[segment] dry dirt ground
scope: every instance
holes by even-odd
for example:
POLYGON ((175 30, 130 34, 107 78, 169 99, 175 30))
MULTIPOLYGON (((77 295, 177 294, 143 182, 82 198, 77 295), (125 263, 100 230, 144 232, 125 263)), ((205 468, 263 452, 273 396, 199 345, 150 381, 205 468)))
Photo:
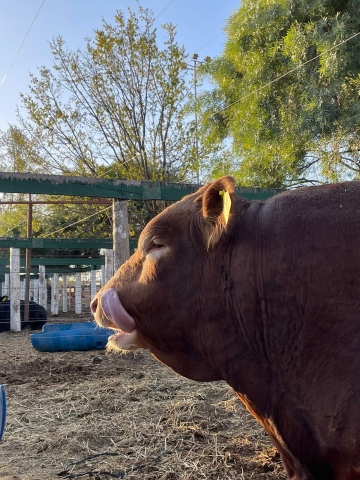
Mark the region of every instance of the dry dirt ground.
MULTIPOLYGON (((8 411, 6 429, 0 445, 0 480, 40 480, 74 478, 101 480, 117 478, 152 480, 203 479, 231 479, 278 480, 285 479, 278 455, 262 429, 245 410, 230 388, 223 382, 205 384, 189 381, 178 376, 156 361, 145 350, 136 355, 121 356, 100 350, 79 352, 39 353, 32 348, 29 338, 30 331, 0 333, 0 383, 6 384, 8 411)), ((60 318, 49 317, 49 323, 86 321, 91 319, 90 315, 73 316, 64 313, 60 318)))

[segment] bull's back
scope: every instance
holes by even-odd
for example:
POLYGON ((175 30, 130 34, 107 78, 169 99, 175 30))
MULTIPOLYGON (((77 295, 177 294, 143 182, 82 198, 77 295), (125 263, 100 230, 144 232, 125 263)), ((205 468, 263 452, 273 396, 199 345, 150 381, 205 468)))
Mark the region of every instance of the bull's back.
POLYGON ((278 362, 280 381, 296 394, 293 400, 297 410, 309 415, 309 428, 315 428, 314 435, 323 436, 333 441, 333 447, 355 452, 360 451, 359 425, 356 421, 360 402, 360 182, 351 182, 284 193, 260 207, 258 229, 259 301, 263 303, 262 311, 272 333, 268 334, 274 361, 278 362), (317 426, 311 425, 313 417, 319 420, 317 426))

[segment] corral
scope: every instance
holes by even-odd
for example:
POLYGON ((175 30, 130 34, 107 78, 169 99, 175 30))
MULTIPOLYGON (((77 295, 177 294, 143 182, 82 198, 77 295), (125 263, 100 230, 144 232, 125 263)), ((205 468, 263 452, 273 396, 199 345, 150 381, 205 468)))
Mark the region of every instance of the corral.
MULTIPOLYGON (((112 478, 173 479, 284 479, 283 472, 278 455, 263 430, 244 408, 229 386, 223 382, 203 384, 189 381, 175 374, 143 351, 135 357, 109 354, 102 350, 79 352, 40 353, 34 350, 29 340, 29 330, 16 333, 6 332, 0 334, 0 383, 5 383, 7 388, 8 414, 6 429, 0 448, 0 479, 5 480, 47 480, 59 478, 92 478, 103 480, 112 478)), ((70 322, 91 320, 91 315, 84 314, 75 318, 70 312, 58 318, 49 318, 50 322, 70 322)))
MULTIPOLYGON (((121 356, 100 350, 81 352, 39 353, 32 348, 29 338, 30 331, 25 330, 18 332, 4 332, 0 334, 0 384, 6 384, 8 411, 6 430, 0 448, 0 480, 48 480, 58 478, 94 478, 100 480, 113 478, 172 479, 284 479, 283 471, 278 454, 264 431, 244 408, 230 387, 223 382, 204 384, 189 381, 177 375, 156 361, 145 350, 136 355, 121 356)), ((71 185, 75 184, 76 195, 81 195, 80 186, 90 180, 66 178, 57 179, 17 174, 1 173, 1 190, 41 193, 48 188, 51 193, 74 195, 71 185)), ((136 182, 123 182, 120 191, 116 182, 103 182, 98 192, 95 183, 84 193, 99 196, 129 198, 136 195, 156 199, 168 195, 166 186, 136 182)), ((92 320, 91 315, 69 312, 48 318, 50 322, 74 322, 92 320)), ((244 194, 257 197, 274 195, 275 191, 256 189, 248 189, 244 194)), ((46 239, 20 239, 24 242, 36 241, 39 248, 46 239)), ((180 197, 188 192, 176 185, 175 192, 180 197)), ((11 246, 20 248, 26 246, 12 241, 11 246)))

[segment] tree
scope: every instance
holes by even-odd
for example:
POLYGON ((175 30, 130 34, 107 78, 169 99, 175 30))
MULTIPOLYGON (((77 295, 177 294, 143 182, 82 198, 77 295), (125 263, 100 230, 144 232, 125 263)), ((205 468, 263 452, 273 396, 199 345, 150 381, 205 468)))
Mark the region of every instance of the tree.
MULTIPOLYGON (((61 36, 50 42, 54 61, 53 69, 43 67, 39 69, 39 76, 31 75, 30 93, 21 97, 26 116, 18 112, 19 127, 26 141, 20 146, 26 149, 35 143, 45 172, 80 175, 100 175, 133 179, 167 181, 183 181, 191 176, 194 169, 195 156, 193 134, 194 124, 188 120, 186 106, 187 94, 185 52, 175 41, 175 27, 170 24, 162 26, 167 35, 162 50, 158 45, 153 15, 140 7, 137 13, 129 11, 128 20, 122 12, 117 12, 114 24, 103 22, 103 28, 96 31, 93 39, 87 39, 86 50, 68 51, 61 36)), ((31 155, 27 155, 28 167, 32 168, 31 155)))
MULTIPOLYGON (((106 177, 155 181, 190 182, 196 178, 197 154, 194 143, 194 123, 189 114, 188 99, 191 89, 186 86, 187 72, 184 48, 177 45, 175 27, 169 23, 162 28, 167 37, 160 48, 151 12, 140 7, 137 13, 129 11, 128 18, 121 12, 117 12, 113 25, 103 21, 102 29, 97 30, 93 39, 87 39, 86 50, 68 51, 62 37, 55 38, 50 44, 54 60, 53 68, 41 67, 38 75, 31 75, 30 93, 22 96, 23 109, 18 111, 18 126, 12 126, 0 136, 0 161, 7 170, 54 174, 106 177)), ((78 207, 76 213, 69 207, 64 207, 55 215, 56 208, 50 206, 43 221, 42 236, 57 229, 57 225, 70 224, 74 218, 88 215, 86 208, 78 207)), ((130 230, 136 236, 150 218, 164 206, 158 202, 148 202, 140 205, 129 201, 130 230)), ((103 218, 101 222, 94 217, 76 229, 84 232, 85 236, 99 236, 105 223, 108 237, 112 223, 103 218)), ((74 229, 66 229, 66 235, 74 234, 74 229)))
POLYGON ((242 185, 280 187, 334 180, 360 178, 360 104, 359 100, 360 70, 360 25, 359 1, 355 0, 311 0, 244 0, 241 7, 229 20, 226 28, 227 38, 223 54, 202 68, 203 74, 212 80, 216 87, 201 98, 203 117, 203 134, 209 144, 216 145, 224 141, 231 142, 231 151, 242 161, 239 170, 235 172, 242 185))

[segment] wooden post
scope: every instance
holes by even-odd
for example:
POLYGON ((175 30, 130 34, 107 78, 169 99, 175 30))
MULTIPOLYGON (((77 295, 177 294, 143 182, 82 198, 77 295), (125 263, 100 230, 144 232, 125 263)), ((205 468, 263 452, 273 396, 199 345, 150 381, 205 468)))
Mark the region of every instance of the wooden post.
POLYGON ((62 275, 62 306, 63 312, 67 312, 68 311, 67 307, 68 307, 67 288, 67 277, 66 275, 62 275))
POLYGON ((34 281, 34 302, 39 303, 39 281, 40 280, 36 279, 34 281))
POLYGON ((24 301, 25 297, 25 280, 24 278, 20 280, 20 300, 24 301))
POLYGON ((90 275, 90 297, 91 297, 90 301, 93 299, 96 294, 97 290, 96 281, 97 274, 96 276, 97 271, 94 269, 92 269, 90 275))
POLYGON ((111 249, 106 249, 105 252, 105 284, 110 280, 114 273, 114 257, 113 250, 111 249))
MULTIPOLYGON (((72 302, 72 288, 73 288, 71 285, 70 288, 69 286, 67 290, 68 298, 68 307, 71 308, 72 302)), ((73 284, 73 281, 72 282, 73 284)))
MULTIPOLYGON (((24 320, 25 322, 29 321, 29 309, 30 287, 30 282, 31 260, 31 248, 26 248, 26 269, 24 298, 24 320)), ((27 237, 30 238, 32 237, 32 209, 31 194, 29 194, 28 214, 27 219, 27 237)))
POLYGON ((46 310, 47 308, 47 285, 45 273, 45 266, 43 265, 39 265, 39 304, 43 306, 46 310))
POLYGON ((59 275, 58 273, 54 273, 52 278, 51 289, 51 313, 54 315, 58 315, 59 311, 59 275))
POLYGON ((34 295, 34 280, 30 280, 29 297, 29 301, 33 301, 34 295))
POLYGON ((10 278, 10 274, 6 273, 5 274, 5 278, 3 291, 3 295, 5 295, 9 296, 9 290, 10 278))
POLYGON ((20 301, 20 248, 10 248, 10 285, 11 289, 10 300, 10 330, 15 332, 17 331, 21 331, 20 301))
POLYGON ((80 314, 82 313, 81 296, 81 273, 76 273, 75 290, 75 312, 76 314, 80 314))
POLYGON ((101 286, 102 288, 105 284, 106 283, 105 278, 105 265, 101 265, 101 286))
POLYGON ((128 260, 130 256, 129 241, 128 212, 127 207, 127 203, 125 200, 113 199, 113 239, 114 261, 114 274, 120 266, 128 260))

